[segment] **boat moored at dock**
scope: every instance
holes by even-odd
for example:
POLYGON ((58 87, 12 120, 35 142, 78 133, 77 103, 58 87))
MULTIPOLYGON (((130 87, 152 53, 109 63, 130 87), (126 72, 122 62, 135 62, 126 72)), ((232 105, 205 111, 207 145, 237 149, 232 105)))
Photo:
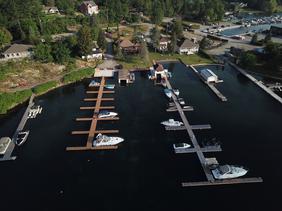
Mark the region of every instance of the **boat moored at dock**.
POLYGON ((106 87, 104 88, 110 89, 114 89, 115 88, 115 84, 109 84, 104 86, 106 87))
POLYGON ((169 119, 169 120, 161 122, 162 125, 172 127, 178 127, 183 125, 183 122, 177 121, 176 121, 173 119, 169 119))
POLYGON ((178 144, 173 144, 174 149, 177 150, 182 149, 186 149, 191 147, 192 146, 186 143, 176 143, 178 144))
POLYGON ((15 143, 18 147, 19 146, 23 145, 26 141, 30 132, 31 131, 23 131, 19 132, 15 141, 15 143))
POLYGON ((103 111, 102 111, 98 114, 98 118, 112 118, 117 116, 119 114, 115 112, 103 111))
POLYGON ((248 170, 244 169, 243 167, 239 167, 231 165, 221 165, 223 166, 219 166, 216 168, 211 170, 213 175, 215 179, 231 179, 240 177, 245 175, 246 173, 247 175, 248 170))
POLYGON ((89 85, 89 87, 95 87, 100 85, 100 83, 94 80, 92 80, 89 85))
POLYGON ((105 146, 111 146, 116 145, 124 141, 124 139, 120 137, 112 137, 104 135, 102 135, 101 133, 97 135, 95 140, 93 141, 93 145, 94 147, 105 146))
POLYGON ((6 152, 11 142, 11 139, 8 137, 2 137, 0 140, 0 155, 4 155, 6 152))

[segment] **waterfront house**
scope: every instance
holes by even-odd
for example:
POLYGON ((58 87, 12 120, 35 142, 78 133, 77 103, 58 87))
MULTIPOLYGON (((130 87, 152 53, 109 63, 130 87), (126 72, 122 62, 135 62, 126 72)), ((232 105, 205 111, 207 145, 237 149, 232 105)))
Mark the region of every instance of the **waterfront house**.
POLYGON ((46 14, 60 14, 60 13, 57 7, 50 7, 44 6, 43 8, 43 12, 46 14))
POLYGON ((96 3, 92 1, 83 1, 80 6, 79 9, 82 13, 86 15, 91 16, 94 14, 96 15, 100 12, 99 11, 98 5, 94 4, 96 3))
POLYGON ((2 53, 2 54, 6 60, 13 59, 29 58, 30 57, 33 55, 33 51, 32 50, 34 46, 33 45, 17 44, 13 44, 6 50, 2 53))
POLYGON ((178 53, 180 54, 184 54, 189 55, 197 53, 199 50, 199 45, 193 42, 188 39, 184 39, 186 40, 182 41, 178 47, 178 53))
POLYGON ((123 53, 128 54, 136 54, 140 52, 140 44, 136 43, 135 44, 131 42, 131 41, 127 39, 124 39, 119 41, 119 46, 121 49, 123 53))
POLYGON ((162 37, 159 42, 159 46, 158 50, 162 52, 168 51, 168 47, 170 43, 171 42, 169 38, 166 37, 162 37))

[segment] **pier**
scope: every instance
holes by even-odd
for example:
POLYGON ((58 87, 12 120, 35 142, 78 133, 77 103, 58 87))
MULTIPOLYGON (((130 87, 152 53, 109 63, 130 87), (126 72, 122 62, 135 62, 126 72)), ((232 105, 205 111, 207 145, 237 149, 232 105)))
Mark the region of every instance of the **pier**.
POLYGON ((19 132, 23 130, 26 123, 28 119, 28 114, 31 108, 34 104, 33 100, 35 96, 33 93, 31 97, 30 97, 28 105, 25 111, 17 128, 13 135, 12 140, 9 145, 3 157, 1 159, 0 157, 0 161, 4 161, 15 160, 16 158, 16 156, 12 156, 12 154, 16 145, 15 145, 17 137, 19 132))
POLYGON ((85 98, 84 101, 89 102, 96 102, 95 106, 85 107, 80 107, 80 110, 94 110, 93 115, 92 117, 81 117, 74 119, 79 122, 86 121, 91 121, 91 125, 89 130, 87 131, 72 131, 71 135, 88 135, 87 141, 85 146, 73 147, 67 147, 66 150, 69 151, 76 151, 97 150, 109 150, 116 149, 119 147, 117 146, 110 146, 94 147, 93 145, 93 141, 96 135, 100 133, 103 134, 110 134, 119 133, 119 130, 97 130, 97 127, 98 121, 115 121, 120 119, 118 117, 112 118, 100 118, 99 119, 98 114, 101 109, 114 109, 114 106, 101 106, 102 101, 114 101, 114 98, 103 98, 103 94, 111 94, 115 92, 113 91, 105 91, 104 89, 106 80, 104 76, 103 78, 102 76, 100 85, 98 91, 86 91, 87 94, 98 94, 97 98, 85 98))
MULTIPOLYGON (((181 106, 178 101, 176 96, 172 93, 172 98, 184 125, 180 127, 176 127, 177 129, 186 130, 189 136, 193 146, 193 148, 183 149, 176 149, 174 152, 178 154, 183 153, 196 153, 197 155, 207 180, 198 182, 183 182, 182 187, 202 186, 217 185, 235 184, 244 183, 254 183, 263 182, 262 178, 258 177, 252 178, 241 178, 221 180, 215 180, 212 174, 210 167, 211 166, 210 162, 211 158, 205 158, 204 153, 209 152, 218 152, 222 151, 221 146, 219 145, 201 147, 198 142, 193 131, 199 129, 209 129, 212 127, 209 125, 191 125, 188 120, 181 106)), ((168 79, 166 79, 166 84, 168 89, 173 89, 168 79)), ((167 130, 172 130, 172 127, 166 127, 167 130)), ((217 160, 213 158, 212 159, 217 160)))
POLYGON ((220 100, 224 102, 227 101, 227 98, 216 88, 214 84, 207 82, 203 79, 199 73, 195 68, 193 65, 188 66, 187 64, 188 68, 189 67, 194 71, 207 86, 213 91, 220 100))
POLYGON ((271 89, 267 87, 260 81, 259 81, 251 75, 246 72, 246 71, 239 67, 235 64, 229 61, 228 60, 229 65, 238 71, 249 79, 258 86, 262 89, 268 94, 280 103, 282 104, 282 98, 271 90, 271 89))

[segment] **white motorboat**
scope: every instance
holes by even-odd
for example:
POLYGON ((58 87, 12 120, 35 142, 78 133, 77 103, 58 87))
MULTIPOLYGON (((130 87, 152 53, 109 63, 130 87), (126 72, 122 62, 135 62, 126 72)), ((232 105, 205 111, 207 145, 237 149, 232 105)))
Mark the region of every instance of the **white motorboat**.
POLYGON ((178 96, 179 96, 180 92, 178 89, 174 89, 172 90, 175 95, 178 96))
POLYGON ((20 146, 25 143, 29 134, 29 131, 22 131, 18 133, 15 143, 17 146, 20 146))
POLYGON ((191 147, 192 146, 186 143, 176 143, 178 144, 173 144, 173 146, 175 150, 182 149, 186 149, 191 147))
POLYGON ((96 80, 92 80, 89 85, 89 87, 93 87, 101 85, 99 84, 101 83, 94 81, 96 80))
POLYGON ((98 114, 98 118, 112 118, 118 115, 118 113, 106 111, 102 111, 98 114))
POLYGON ((179 121, 175 121, 174 119, 169 119, 169 120, 161 122, 162 125, 172 127, 178 127, 183 125, 183 123, 179 121))
POLYGON ((124 141, 124 139, 120 137, 110 137, 105 135, 99 134, 95 137, 97 138, 93 141, 93 145, 94 147, 105 146, 111 146, 116 145, 124 141))
POLYGON ((178 98, 178 101, 180 105, 185 105, 185 100, 184 102, 183 98, 178 98))
POLYGON ((115 88, 115 84, 109 84, 104 86, 106 87, 104 88, 110 89, 114 89, 115 88))
POLYGON ((172 96, 172 91, 169 89, 164 89, 164 92, 168 98, 171 98, 172 96))
POLYGON ((238 167, 231 165, 221 165, 223 166, 218 166, 218 167, 212 170, 211 170, 213 175, 215 178, 216 179, 231 179, 240 177, 245 175, 248 171, 242 167, 238 167))

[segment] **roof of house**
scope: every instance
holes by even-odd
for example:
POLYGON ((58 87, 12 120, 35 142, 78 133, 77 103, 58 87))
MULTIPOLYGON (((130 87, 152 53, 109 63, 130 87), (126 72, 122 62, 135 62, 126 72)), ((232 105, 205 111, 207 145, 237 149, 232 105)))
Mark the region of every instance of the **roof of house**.
POLYGON ((164 37, 163 37, 160 39, 160 43, 167 42, 171 41, 168 39, 170 38, 164 37))
POLYGON ((130 40, 126 39, 125 39, 121 41, 120 42, 120 47, 123 48, 133 47, 134 45, 130 40))
POLYGON ((15 44, 11 45, 5 52, 4 50, 4 54, 16 53, 25 52, 34 47, 33 45, 18 44, 15 44))
POLYGON ((83 1, 82 4, 94 6, 96 6, 96 5, 94 1, 83 1))
POLYGON ((192 48, 197 47, 199 46, 188 39, 185 39, 181 45, 180 44, 180 48, 192 48))

